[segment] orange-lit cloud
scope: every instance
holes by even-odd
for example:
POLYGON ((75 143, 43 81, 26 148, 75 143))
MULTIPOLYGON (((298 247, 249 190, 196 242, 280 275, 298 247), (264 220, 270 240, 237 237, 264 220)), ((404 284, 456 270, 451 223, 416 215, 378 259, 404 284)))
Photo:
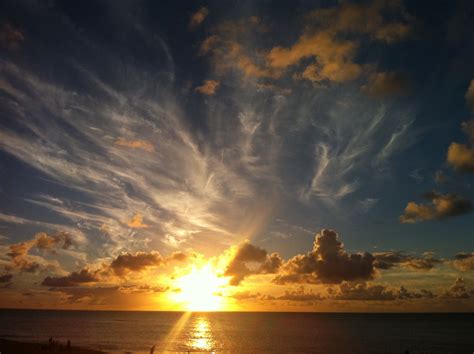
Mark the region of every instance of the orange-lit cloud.
POLYGON ((422 221, 452 217, 469 213, 473 210, 473 204, 467 199, 461 196, 454 194, 441 194, 436 192, 426 193, 425 197, 431 200, 431 203, 427 204, 420 204, 413 202, 409 202, 406 207, 403 215, 400 216, 400 222, 405 223, 416 223, 422 221))
POLYGON ((144 150, 148 152, 152 152, 155 150, 153 145, 149 142, 142 140, 128 140, 123 138, 119 138, 115 140, 115 144, 121 146, 127 147, 135 149, 140 149, 144 150))
POLYGON ((139 213, 135 213, 131 219, 127 222, 127 226, 131 228, 133 228, 144 229, 149 227, 149 225, 145 224, 143 221, 143 216, 139 213))
POLYGON ((211 96, 215 94, 217 89, 220 85, 219 81, 213 80, 204 80, 203 84, 202 85, 195 88, 195 91, 205 95, 211 96))
POLYGON ((195 28, 205 21, 206 17, 209 15, 209 11, 207 7, 201 7, 198 11, 191 16, 190 22, 189 24, 190 28, 195 28))

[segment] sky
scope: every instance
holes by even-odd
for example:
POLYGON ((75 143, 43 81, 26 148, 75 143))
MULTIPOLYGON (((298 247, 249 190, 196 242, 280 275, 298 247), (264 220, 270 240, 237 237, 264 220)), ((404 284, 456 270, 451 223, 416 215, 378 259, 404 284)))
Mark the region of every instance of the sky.
POLYGON ((471 1, 410 1, 394 0, 352 1, 63 1, 7 0, 0 3, 0 301, 2 307, 21 308, 151 310, 303 311, 474 311, 474 285, 474 6, 471 1))

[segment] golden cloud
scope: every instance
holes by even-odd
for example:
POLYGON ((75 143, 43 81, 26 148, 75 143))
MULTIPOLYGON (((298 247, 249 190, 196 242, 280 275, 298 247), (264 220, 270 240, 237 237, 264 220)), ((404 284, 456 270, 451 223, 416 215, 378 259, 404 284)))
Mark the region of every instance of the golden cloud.
POLYGON ((191 16, 190 22, 189 24, 190 28, 195 28, 199 26, 206 18, 209 14, 209 9, 208 11, 207 7, 201 7, 198 11, 191 16))
POLYGON ((452 217, 465 214, 471 212, 473 208, 472 202, 465 198, 455 194, 440 194, 436 192, 430 192, 424 196, 432 202, 428 204, 420 204, 413 202, 409 202, 404 210, 404 214, 400 216, 399 220, 403 223, 416 223, 422 221, 452 217))
POLYGON ((140 149, 144 150, 148 152, 152 152, 155 150, 153 144, 143 140, 128 140, 123 138, 119 138, 115 140, 115 144, 121 146, 127 147, 135 149, 140 149))
POLYGON ((143 217, 141 214, 137 213, 135 213, 131 219, 127 222, 127 226, 128 226, 131 228, 147 228, 150 226, 144 223, 143 222, 143 217))
POLYGON ((211 96, 215 94, 217 89, 218 88, 220 84, 218 81, 214 80, 204 80, 203 84, 202 85, 195 88, 195 91, 205 95, 211 96))

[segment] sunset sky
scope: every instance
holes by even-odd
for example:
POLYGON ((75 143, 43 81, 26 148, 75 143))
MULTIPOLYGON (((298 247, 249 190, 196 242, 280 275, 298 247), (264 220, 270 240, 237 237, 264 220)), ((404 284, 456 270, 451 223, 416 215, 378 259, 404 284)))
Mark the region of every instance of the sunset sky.
POLYGON ((419 1, 385 0, 363 1, 27 1, 9 0, 0 2, 0 307, 73 309, 275 311, 474 311, 474 3, 470 1, 419 1))

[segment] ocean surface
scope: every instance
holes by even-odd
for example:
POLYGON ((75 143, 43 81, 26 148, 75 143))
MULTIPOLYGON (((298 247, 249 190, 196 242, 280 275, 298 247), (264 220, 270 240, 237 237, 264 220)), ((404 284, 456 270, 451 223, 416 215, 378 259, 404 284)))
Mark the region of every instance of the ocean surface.
POLYGON ((267 352, 296 353, 403 353, 407 350, 411 353, 474 353, 474 314, 346 314, 304 313, 191 313, 169 312, 108 312, 74 311, 8 310, 0 310, 0 337, 17 341, 46 342, 50 336, 65 343, 69 338, 72 344, 112 352, 149 353, 152 345, 156 345, 156 351, 207 352, 213 351, 254 353, 267 352))

